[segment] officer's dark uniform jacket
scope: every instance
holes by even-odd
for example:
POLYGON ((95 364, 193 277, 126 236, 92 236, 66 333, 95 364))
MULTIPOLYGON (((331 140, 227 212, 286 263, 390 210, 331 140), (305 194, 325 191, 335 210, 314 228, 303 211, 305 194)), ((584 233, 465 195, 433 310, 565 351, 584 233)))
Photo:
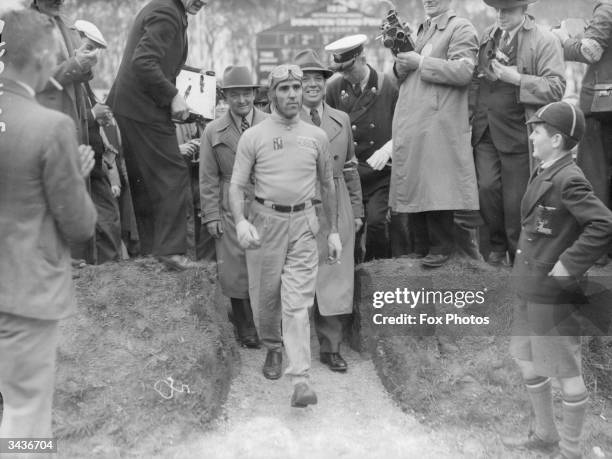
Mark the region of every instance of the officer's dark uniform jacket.
POLYGON ((594 194, 590 185, 569 153, 538 175, 536 170, 532 175, 521 205, 522 229, 513 270, 514 281, 519 294, 524 300, 539 303, 565 303, 572 302, 573 294, 579 292, 579 284, 583 275, 603 253, 612 240, 612 213, 594 194), (547 275, 559 259, 570 274, 570 278, 556 278, 547 275))
POLYGON ((580 100, 580 107, 586 117, 590 114, 594 91, 594 85, 607 83, 612 85, 612 1, 609 0, 597 1, 594 9, 593 16, 585 32, 584 38, 595 40, 603 49, 603 53, 598 62, 591 63, 584 56, 581 51, 581 39, 569 39, 563 45, 565 59, 569 61, 577 61, 590 64, 583 79, 580 100))
POLYGON ((358 169, 363 188, 377 186, 381 181, 388 185, 390 178, 390 169, 386 168, 380 171, 375 171, 367 165, 366 160, 376 151, 392 138, 392 120, 398 95, 398 91, 394 83, 388 75, 379 74, 370 66, 370 75, 366 87, 358 98, 354 93, 351 83, 341 76, 334 76, 328 81, 326 93, 326 102, 332 107, 343 111, 349 114, 355 148, 355 154, 359 162, 358 169))

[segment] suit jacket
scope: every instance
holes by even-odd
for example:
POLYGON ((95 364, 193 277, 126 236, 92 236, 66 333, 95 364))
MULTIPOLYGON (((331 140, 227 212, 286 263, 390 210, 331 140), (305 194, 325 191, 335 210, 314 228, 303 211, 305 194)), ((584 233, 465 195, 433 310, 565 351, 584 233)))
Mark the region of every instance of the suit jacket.
POLYGON ((391 128, 394 111, 398 96, 398 89, 392 78, 385 74, 379 74, 370 66, 370 76, 365 89, 359 97, 355 98, 350 87, 350 82, 339 75, 331 78, 327 83, 326 96, 326 103, 331 107, 348 113, 350 119, 355 153, 359 163, 359 172, 363 184, 374 182, 383 181, 388 184, 390 171, 387 167, 381 171, 374 171, 365 161, 384 144, 391 139, 391 128))
POLYGON ((186 31, 187 27, 187 16, 183 5, 180 0, 152 0, 139 12, 130 31, 123 57, 117 76, 107 100, 114 113, 142 123, 171 123, 171 102, 178 91, 175 86, 176 78, 186 60, 188 48, 186 31))
POLYGON ((485 131, 489 126, 492 139, 499 150, 504 152, 527 153, 529 145, 527 138, 527 128, 524 124, 539 107, 562 99, 565 89, 565 67, 562 49, 557 38, 549 31, 537 25, 532 16, 527 16, 523 25, 517 32, 518 45, 517 50, 517 68, 521 76, 520 86, 516 86, 516 102, 524 107, 524 118, 520 126, 513 126, 524 132, 526 150, 512 151, 516 141, 511 140, 513 136, 503 135, 504 131, 508 130, 509 117, 504 117, 503 108, 488 107, 480 102, 481 82, 479 75, 489 72, 490 59, 485 51, 499 29, 495 26, 490 26, 484 33, 480 40, 479 63, 474 75, 470 95, 470 105, 475 110, 473 122, 472 145, 478 143, 485 131))
POLYGON ((84 242, 95 233, 96 211, 87 191, 80 170, 74 122, 67 115, 42 107, 18 82, 0 78, 4 93, 1 98, 6 131, 0 135, 0 254, 0 312, 39 319, 57 320, 75 311, 75 297, 71 274, 71 259, 68 242, 84 242))
POLYGON ((601 255, 605 254, 612 240, 612 213, 594 194, 590 185, 569 153, 538 175, 534 172, 530 180, 521 204, 522 228, 515 259, 513 273, 521 296, 530 301, 542 303, 556 303, 563 302, 563 293, 574 291, 583 275, 601 255), (570 273, 570 279, 549 278, 548 273, 559 259, 570 273))
POLYGON ((594 85, 598 83, 603 83, 612 84, 612 1, 609 0, 597 1, 594 9, 592 18, 582 38, 595 40, 604 50, 604 51, 599 61, 591 63, 585 58, 581 52, 581 39, 569 39, 563 44, 565 59, 571 61, 577 61, 589 64, 582 83, 580 99, 580 107, 586 116, 591 113, 591 108, 594 92, 594 85))
MULTIPOLYGON (((327 254, 327 237, 330 231, 330 226, 327 218, 319 205, 317 209, 320 227, 317 237, 319 251, 319 265, 316 289, 317 300, 320 312, 325 316, 351 313, 353 306, 354 272, 354 255, 355 233, 354 218, 363 216, 363 206, 360 180, 357 171, 349 117, 346 113, 328 106, 324 102, 320 126, 327 134, 330 144, 330 153, 332 157, 337 199, 338 229, 343 249, 340 263, 331 265, 326 262, 327 254)), ((302 119, 312 124, 311 116, 303 109, 301 115, 302 119)))
POLYGON ((75 50, 80 47, 80 39, 77 33, 69 28, 65 19, 60 16, 53 19, 63 39, 69 57, 66 59, 62 51, 58 64, 53 73, 53 77, 62 85, 63 89, 59 90, 49 82, 42 91, 37 94, 37 99, 44 106, 65 113, 73 119, 77 128, 77 138, 79 143, 85 144, 89 143, 87 126, 88 112, 86 105, 86 92, 83 84, 92 79, 93 75, 91 68, 84 68, 76 61, 75 50))

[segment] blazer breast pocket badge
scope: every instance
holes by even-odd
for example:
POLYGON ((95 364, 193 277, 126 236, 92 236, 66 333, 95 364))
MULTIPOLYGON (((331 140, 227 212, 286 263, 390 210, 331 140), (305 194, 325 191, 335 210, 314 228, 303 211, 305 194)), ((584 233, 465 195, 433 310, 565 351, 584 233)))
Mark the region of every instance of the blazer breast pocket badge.
POLYGON ((555 235, 554 226, 555 226, 554 219, 556 208, 541 205, 537 205, 536 209, 535 218, 535 232, 542 235, 551 236, 555 235))

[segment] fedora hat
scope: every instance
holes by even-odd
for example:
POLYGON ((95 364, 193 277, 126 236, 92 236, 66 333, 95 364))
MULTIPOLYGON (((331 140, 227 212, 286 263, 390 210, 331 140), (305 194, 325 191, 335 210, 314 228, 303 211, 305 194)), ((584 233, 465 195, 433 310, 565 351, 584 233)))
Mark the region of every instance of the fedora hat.
POLYGON ((324 67, 315 51, 311 49, 306 49, 297 53, 294 58, 294 62, 304 71, 312 71, 321 72, 326 79, 332 76, 334 72, 325 67, 324 67))
POLYGON ((485 3, 490 6, 496 8, 512 8, 521 6, 525 6, 536 2, 539 0, 484 0, 485 3))
POLYGON ((224 71, 223 77, 221 85, 221 89, 242 88, 257 88, 261 85, 254 84, 252 78, 250 70, 245 66, 228 66, 224 71))

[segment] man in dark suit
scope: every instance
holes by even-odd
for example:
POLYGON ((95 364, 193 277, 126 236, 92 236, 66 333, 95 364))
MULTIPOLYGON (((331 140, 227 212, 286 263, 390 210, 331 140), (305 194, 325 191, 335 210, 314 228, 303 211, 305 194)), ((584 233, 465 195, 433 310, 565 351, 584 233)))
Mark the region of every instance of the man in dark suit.
POLYGON ((58 111, 42 107, 35 99, 35 91, 43 89, 56 66, 59 44, 54 33, 54 25, 47 17, 28 9, 5 13, 0 19, 6 23, 2 33, 5 69, 0 78, 0 101, 2 122, 6 129, 0 133, 0 303, 0 385, 4 406, 0 428, 0 438, 51 437, 51 413, 54 385, 56 353, 59 334, 58 320, 74 313, 76 306, 68 243, 84 241, 93 235, 97 213, 86 189, 84 179, 94 166, 93 153, 89 147, 77 147, 74 121, 58 111))
POLYGON ((343 38, 326 46, 326 50, 334 54, 334 63, 330 68, 340 73, 328 80, 325 101, 331 107, 348 113, 350 119, 365 208, 365 225, 357 235, 355 249, 357 262, 390 257, 390 244, 387 226, 387 217, 391 169, 388 165, 378 170, 373 169, 366 161, 391 139, 392 120, 398 95, 398 89, 389 76, 378 72, 368 65, 364 53, 365 35, 355 35, 343 38), (366 234, 365 255, 362 253, 360 241, 364 229, 366 234))
POLYGON ((189 197, 189 179, 187 167, 180 153, 172 118, 185 120, 189 114, 189 109, 183 96, 175 86, 176 78, 186 60, 188 47, 187 38, 187 14, 196 14, 206 3, 199 0, 151 0, 139 13, 129 34, 124 55, 117 77, 108 97, 108 102, 113 110, 123 137, 126 159, 141 239, 141 252, 153 254, 169 268, 181 270, 194 266, 185 256, 187 248, 187 209, 189 197))
POLYGON ((508 258, 513 261, 520 232, 520 203, 529 179, 530 166, 528 132, 525 123, 537 108, 548 103, 561 100, 565 88, 564 67, 562 51, 553 34, 536 24, 533 17, 527 14, 528 5, 537 0, 485 0, 486 4, 497 9, 497 23, 487 29, 480 40, 479 63, 471 89, 472 103, 474 107, 472 143, 478 182, 480 211, 488 229, 491 251, 487 260, 493 265, 503 265, 508 258))

